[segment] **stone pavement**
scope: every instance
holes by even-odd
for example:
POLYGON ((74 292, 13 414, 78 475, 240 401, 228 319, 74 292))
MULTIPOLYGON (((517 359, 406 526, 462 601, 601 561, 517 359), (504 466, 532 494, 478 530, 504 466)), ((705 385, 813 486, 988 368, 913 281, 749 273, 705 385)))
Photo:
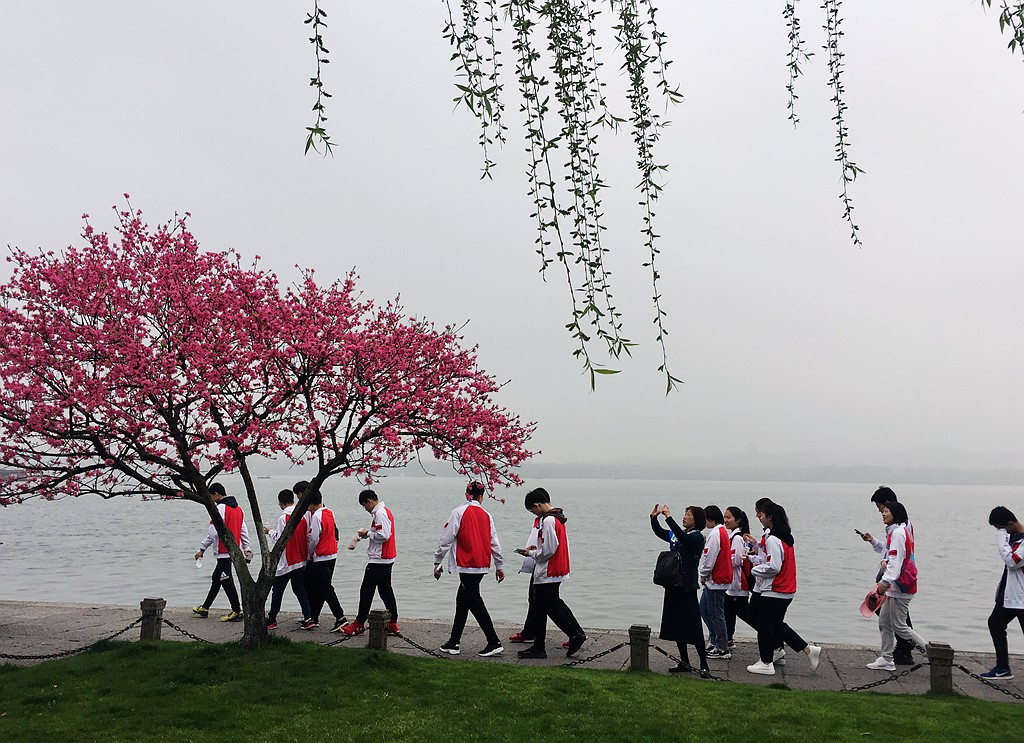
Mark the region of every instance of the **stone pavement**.
MULTIPOLYGON (((80 649, 123 629, 142 616, 139 607, 125 606, 0 601, 0 662, 25 665, 45 659, 14 660, 2 656, 40 656, 80 649)), ((897 674, 868 670, 864 665, 877 657, 877 649, 846 645, 826 645, 816 674, 810 670, 807 656, 788 650, 786 665, 778 666, 776 676, 757 676, 746 672, 746 666, 756 661, 756 643, 740 637, 732 660, 710 660, 713 675, 725 680, 756 685, 783 684, 793 689, 841 691, 851 689, 904 673, 909 667, 897 667, 897 674)), ((579 665, 585 668, 622 671, 629 668, 628 634, 625 630, 587 629, 589 639, 574 659, 567 659, 560 645, 564 639, 553 626, 549 628, 547 660, 521 660, 515 652, 526 646, 505 642, 503 655, 479 659, 476 654, 485 645, 484 638, 471 618, 462 639, 462 654, 456 657, 444 655, 437 662, 464 661, 556 666, 575 660, 589 659, 624 643, 624 647, 579 665)), ((400 619, 402 637, 388 637, 388 651, 410 655, 438 654, 437 648, 448 639, 449 621, 400 619)), ((196 637, 212 642, 231 642, 241 637, 242 623, 222 623, 217 618, 224 610, 214 609, 206 620, 196 617, 189 608, 166 607, 163 618, 196 637)), ((993 653, 958 652, 954 660, 953 687, 960 693, 982 699, 1010 702, 1020 701, 987 686, 955 667, 960 664, 975 674, 989 669, 994 663, 993 653)), ((277 634, 295 640, 331 644, 345 636, 329 633, 326 625, 309 632, 298 629, 299 614, 281 612, 277 634)), ((929 689, 929 669, 926 665, 874 689, 881 693, 923 694, 929 689)), ((654 634, 650 654, 651 671, 664 674, 676 662, 654 648, 676 655, 675 643, 660 642, 654 634)), ((1024 657, 1013 655, 1010 662, 1018 675, 1015 680, 995 685, 1024 698, 1024 657)), ((163 640, 192 641, 189 637, 165 624, 162 628, 163 640)), ((368 633, 340 642, 341 647, 365 647, 368 633)), ((503 640, 520 628, 506 624, 495 626, 503 640)), ((138 640, 138 625, 121 634, 119 639, 138 640)))

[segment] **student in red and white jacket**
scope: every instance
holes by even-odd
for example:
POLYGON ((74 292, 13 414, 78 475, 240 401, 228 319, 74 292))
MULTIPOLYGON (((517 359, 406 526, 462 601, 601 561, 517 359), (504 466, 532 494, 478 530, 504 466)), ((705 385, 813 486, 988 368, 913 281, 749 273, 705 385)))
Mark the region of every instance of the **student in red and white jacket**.
POLYGON ((525 506, 536 518, 523 553, 534 560, 531 588, 531 610, 524 633, 533 639, 532 645, 517 654, 523 658, 546 658, 546 631, 548 617, 569 637, 566 656, 571 658, 581 647, 588 638, 569 607, 559 595, 560 585, 571 576, 568 536, 565 525, 567 521, 562 509, 552 507, 549 494, 543 487, 529 491, 525 498, 525 506))
MULTIPOLYGON (((375 592, 379 595, 391 617, 387 630, 389 634, 395 635, 399 634, 397 605, 392 585, 392 573, 397 554, 394 516, 372 489, 361 491, 358 497, 360 505, 372 516, 371 527, 359 529, 357 533, 360 539, 368 539, 367 552, 368 561, 360 588, 358 613, 354 622, 342 626, 341 631, 350 636, 363 633, 375 592)), ((348 549, 354 549, 356 543, 351 543, 348 549)))
POLYGON ((878 613, 881 638, 881 654, 876 660, 866 665, 869 669, 891 671, 897 670, 893 660, 897 636, 902 637, 921 652, 925 652, 925 642, 907 623, 910 602, 917 590, 917 574, 914 553, 913 533, 908 526, 908 517, 905 507, 897 501, 889 501, 882 510, 882 517, 887 529, 886 555, 882 563, 883 573, 876 586, 876 593, 887 596, 878 613))
POLYGON ((706 527, 709 531, 698 567, 698 574, 704 587, 699 604, 701 616, 709 631, 709 646, 707 650, 707 658, 730 659, 731 655, 728 648, 729 633, 726 621, 725 608, 726 592, 732 584, 733 574, 731 555, 731 543, 729 533, 724 524, 724 516, 718 505, 707 505, 704 510, 706 518, 706 527))
MULTIPOLYGON (((267 630, 277 629, 277 617, 281 607, 285 587, 290 583, 294 594, 299 603, 304 618, 299 628, 309 631, 313 626, 305 585, 304 572, 308 557, 309 514, 307 512, 296 526, 280 556, 272 588, 270 609, 267 619, 267 630)), ((294 493, 290 490, 286 489, 279 492, 278 500, 281 513, 274 529, 265 530, 274 545, 281 538, 290 519, 294 508, 294 493)))
MULTIPOLYGON (((759 661, 747 667, 748 672, 764 675, 775 675, 774 660, 777 650, 783 642, 795 650, 808 654, 812 671, 816 671, 820 661, 821 648, 807 643, 785 622, 785 615, 796 593, 797 579, 794 541, 784 507, 769 501, 757 515, 765 530, 764 545, 759 548, 756 558, 752 558, 752 573, 756 579, 755 590, 760 596, 756 604, 755 622, 757 630, 759 661)), ((748 543, 758 544, 749 534, 745 539, 748 543)))
MULTIPOLYGON (((209 547, 217 545, 215 556, 216 564, 211 579, 211 587, 203 604, 193 608, 192 612, 203 618, 207 617, 211 606, 222 586, 231 606, 231 612, 221 617, 221 621, 241 621, 243 617, 236 588, 232 578, 232 567, 231 558, 226 544, 221 541, 214 525, 211 520, 207 533, 194 556, 198 562, 209 547)), ((227 496, 224 486, 219 483, 212 483, 209 488, 211 496, 217 504, 217 508, 228 530, 242 550, 247 559, 253 557, 249 537, 242 510, 233 496, 227 496)))
POLYGON ((1007 507, 999 506, 992 510, 988 521, 996 530, 996 547, 1004 566, 995 597, 995 605, 987 622, 995 649, 996 665, 990 671, 980 674, 982 678, 993 680, 1012 680, 1014 676, 1009 666, 1007 628, 1015 617, 1024 630, 1024 527, 1007 507))
MULTIPOLYGON (((310 523, 308 545, 309 559, 305 572, 306 590, 310 605, 310 613, 314 627, 319 626, 319 617, 325 603, 329 606, 334 616, 334 622, 330 632, 338 632, 347 621, 332 582, 338 554, 338 532, 333 511, 323 505, 322 493, 316 492, 311 497, 308 511, 310 523)), ((308 488, 308 482, 301 481, 292 488, 298 497, 308 488)))
POLYGON ((730 535, 730 554, 732 569, 732 581, 726 592, 725 609, 728 638, 728 646, 730 650, 734 647, 734 636, 736 619, 740 618, 750 626, 755 627, 749 608, 749 596, 753 578, 750 572, 752 566, 747 558, 748 548, 743 536, 750 533, 749 520, 744 511, 736 506, 729 506, 724 513, 724 524, 730 535))
POLYGON ((480 592, 481 579, 490 571, 492 557, 495 565, 496 578, 499 583, 504 580, 503 560, 493 518, 480 506, 486 489, 482 482, 469 482, 466 491, 467 503, 452 510, 444 527, 434 557, 434 576, 438 579, 443 571, 442 561, 448 554, 450 569, 459 575, 460 583, 456 597, 456 609, 449 639, 439 649, 453 655, 459 655, 461 638, 469 613, 475 618, 486 638, 486 646, 477 654, 483 657, 498 655, 504 651, 480 592))

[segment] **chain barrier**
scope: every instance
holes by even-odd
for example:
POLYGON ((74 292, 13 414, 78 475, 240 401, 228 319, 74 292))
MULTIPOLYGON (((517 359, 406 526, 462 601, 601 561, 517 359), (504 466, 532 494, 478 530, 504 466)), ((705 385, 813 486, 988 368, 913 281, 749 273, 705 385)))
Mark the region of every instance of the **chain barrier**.
POLYGON ((957 664, 953 666, 971 677, 979 681, 983 684, 996 690, 1019 701, 1024 701, 1024 696, 990 681, 971 671, 962 665, 957 664))
POLYGON ((210 641, 203 639, 175 624, 168 619, 164 618, 162 622, 174 630, 191 639, 203 643, 212 644, 210 641))
POLYGON ((407 637, 401 633, 395 633, 393 636, 400 638, 415 648, 431 656, 438 658, 444 657, 437 652, 423 646, 407 637))
POLYGON ((731 680, 713 675, 708 671, 703 671, 687 663, 682 662, 679 658, 669 653, 659 646, 651 644, 651 648, 679 664, 683 666, 688 670, 698 674, 702 678, 725 682, 731 682, 731 680))
POLYGON ((573 667, 582 665, 591 662, 616 651, 624 647, 628 646, 628 642, 623 642, 608 649, 587 658, 579 659, 575 659, 570 662, 563 663, 562 665, 566 667, 573 667))
POLYGON ((92 648, 102 642, 111 640, 126 632, 141 623, 143 617, 139 617, 129 625, 107 637, 96 641, 88 645, 73 649, 49 654, 29 655, 0 654, 0 659, 13 660, 44 660, 67 657, 83 652, 92 648))
POLYGON ((893 673, 889 676, 874 682, 860 686, 842 689, 843 692, 857 692, 874 688, 881 686, 904 677, 930 664, 929 662, 922 662, 914 665, 906 670, 899 673, 893 673))
POLYGON ((322 647, 332 647, 337 646, 354 638, 357 635, 348 635, 342 632, 339 638, 327 643, 322 643, 322 647))

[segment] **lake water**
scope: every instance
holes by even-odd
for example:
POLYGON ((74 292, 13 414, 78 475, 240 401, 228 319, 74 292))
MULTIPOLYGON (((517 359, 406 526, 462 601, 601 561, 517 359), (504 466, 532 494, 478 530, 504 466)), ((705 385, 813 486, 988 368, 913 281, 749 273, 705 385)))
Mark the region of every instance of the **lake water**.
MULTIPOLYGON (((573 575, 561 593, 585 627, 624 629, 635 622, 659 626, 662 590, 650 581, 656 557, 664 544, 650 531, 648 515, 654 502, 668 503, 678 519, 687 505, 737 505, 752 515, 754 500, 766 496, 786 507, 796 540, 799 590, 787 621, 809 641, 878 644, 877 621, 861 617, 858 604, 874 582, 877 555, 852 529, 885 534, 879 515, 869 500, 875 485, 672 481, 553 480, 542 483, 568 516, 573 575)), ((171 606, 193 606, 205 597, 213 564, 210 551, 200 571, 191 559, 209 523, 203 508, 190 502, 86 497, 49 503, 34 501, 0 510, 0 599, 131 605, 148 596, 164 597, 171 606)), ((1001 569, 987 517, 992 507, 1004 504, 1020 515, 1024 510, 1018 487, 894 485, 915 526, 921 590, 910 605, 915 626, 926 640, 951 643, 957 649, 992 651, 986 624, 1001 569)), ((432 555, 449 510, 465 502, 459 479, 391 476, 374 488, 395 515, 399 553, 393 579, 400 613, 409 618, 450 619, 458 580, 447 573, 438 583, 431 578, 432 555)), ((484 503, 494 517, 509 570, 505 583, 484 582, 484 597, 494 619, 518 623, 525 614, 528 577, 515 572, 522 561, 512 550, 524 544, 533 517, 521 505, 527 487, 498 493, 508 501, 484 503)), ((357 504, 358 483, 338 479, 324 487, 325 502, 335 511, 344 545, 369 518, 357 504)), ((341 549, 334 584, 349 617, 353 616, 365 561, 365 542, 353 552, 341 549)), ((293 484, 294 476, 258 480, 264 520, 271 526, 277 517, 276 492, 293 484)), ((1024 652, 1024 639, 1010 627, 1010 652, 1024 652)), ((241 493, 240 482, 223 478, 229 493, 241 493)), ((299 608, 289 591, 284 610, 299 608)), ((250 531, 256 527, 242 498, 250 531)), ((738 635, 753 635, 741 621, 738 635)), ((228 606, 221 594, 214 610, 228 606)))

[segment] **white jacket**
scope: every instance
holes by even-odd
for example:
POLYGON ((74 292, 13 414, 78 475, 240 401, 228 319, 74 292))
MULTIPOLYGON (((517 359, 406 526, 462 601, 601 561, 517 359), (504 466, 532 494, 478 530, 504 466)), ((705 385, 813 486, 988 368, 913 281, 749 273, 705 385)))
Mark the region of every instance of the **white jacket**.
POLYGON ((996 545, 1005 566, 1006 585, 1002 604, 1005 609, 1024 609, 1024 555, 1024 539, 1013 545, 1010 544, 1010 536, 1005 529, 998 529, 996 536, 996 545))
POLYGON ((718 524, 711 529, 705 543, 703 552, 698 565, 698 574, 709 590, 727 590, 732 583, 732 579, 727 583, 716 583, 710 579, 715 565, 721 552, 723 542, 729 546, 729 535, 724 525, 718 524), (721 533, 725 535, 723 540, 721 533))
POLYGON ((912 531, 907 524, 894 524, 888 536, 887 566, 879 581, 889 584, 889 588, 885 594, 890 597, 911 599, 914 595, 900 591, 896 582, 902 571, 905 560, 910 559, 908 547, 908 530, 912 538, 912 531))
POLYGON ((727 590, 727 595, 738 597, 749 597, 749 590, 742 589, 742 570, 744 562, 746 558, 747 548, 745 540, 744 542, 739 526, 732 531, 730 543, 731 549, 731 558, 733 569, 733 582, 727 590))

